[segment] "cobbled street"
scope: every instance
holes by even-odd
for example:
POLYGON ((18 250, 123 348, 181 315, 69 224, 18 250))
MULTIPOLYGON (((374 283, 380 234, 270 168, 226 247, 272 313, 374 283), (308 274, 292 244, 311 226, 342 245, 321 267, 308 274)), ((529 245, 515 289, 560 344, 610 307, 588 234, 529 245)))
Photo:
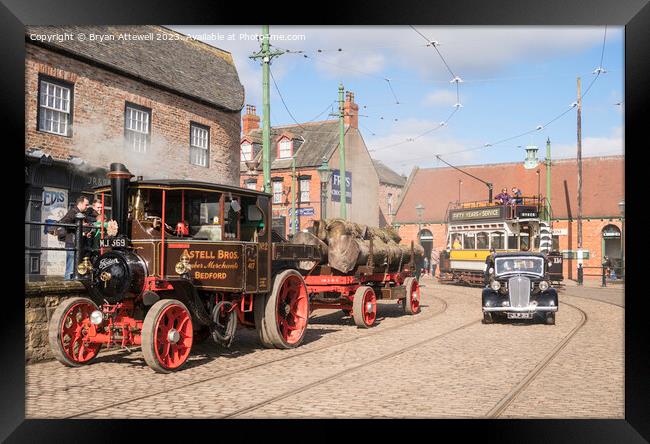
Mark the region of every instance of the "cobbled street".
POLYGON ((379 303, 378 324, 372 329, 359 329, 341 311, 314 311, 303 346, 290 350, 263 349, 254 331, 240 329, 232 347, 224 350, 210 341, 196 345, 184 370, 163 376, 147 367, 139 350, 102 352, 91 366, 68 368, 53 360, 27 366, 26 418, 354 418, 439 418, 443 417, 572 418, 624 418, 624 329, 623 288, 567 287, 560 291, 560 307, 554 326, 525 322, 482 325, 480 289, 439 284, 430 279, 422 279, 422 312, 415 316, 404 315, 401 306, 389 301, 379 303))

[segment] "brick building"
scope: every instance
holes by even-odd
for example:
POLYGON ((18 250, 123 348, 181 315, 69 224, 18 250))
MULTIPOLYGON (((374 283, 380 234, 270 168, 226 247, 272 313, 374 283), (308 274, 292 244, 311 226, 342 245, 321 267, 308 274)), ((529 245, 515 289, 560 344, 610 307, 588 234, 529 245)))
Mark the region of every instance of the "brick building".
MULTIPOLYGON (((338 170, 339 166, 339 120, 326 120, 271 128, 271 174, 275 230, 285 235, 290 234, 291 208, 292 162, 295 157, 296 176, 296 206, 298 230, 308 227, 313 221, 321 218, 321 185, 318 169, 326 159, 332 172, 331 178, 326 187, 326 197, 325 201, 326 217, 338 217, 340 213, 340 195, 338 170)), ((347 187, 347 215, 349 220, 378 227, 380 211, 377 198, 380 186, 379 177, 358 127, 358 106, 354 101, 353 93, 347 92, 344 106, 345 140, 347 187)), ((262 131, 254 107, 250 106, 242 117, 243 135, 241 141, 241 186, 259 190, 263 189, 262 158, 262 131)))
MULTIPOLYGON (((416 167, 410 175, 397 208, 394 224, 399 226, 399 232, 405 242, 421 238, 423 245, 428 242, 439 251, 447 247, 446 215, 449 203, 459 201, 459 180, 461 180, 460 193, 462 202, 484 200, 488 198, 487 186, 451 168, 436 168, 420 169, 416 167), (425 207, 419 219, 415 208, 419 204, 425 207)), ((588 251, 588 258, 582 262, 585 267, 600 267, 605 254, 613 260, 615 269, 620 266, 624 233, 623 220, 619 203, 624 201, 624 156, 619 156, 583 158, 583 250, 588 251)), ((575 159, 553 160, 551 170, 551 194, 553 241, 553 248, 562 252, 564 257, 564 278, 577 279, 577 163, 575 159)), ((499 164, 464 166, 462 170, 494 184, 495 195, 505 186, 509 191, 513 186, 519 187, 525 196, 545 195, 546 169, 544 163, 533 169, 525 169, 522 163, 503 163, 499 164)), ((584 272, 590 274, 600 273, 599 269, 589 269, 584 272)))
MULTIPOLYGON (((25 208, 27 221, 57 220, 82 192, 91 195, 92 187, 105 181, 106 168, 112 162, 124 162, 133 174, 144 178, 169 178, 190 179, 235 185, 239 183, 238 173, 240 126, 240 112, 243 105, 244 93, 230 53, 198 41, 186 40, 175 31, 157 26, 31 26, 26 28, 25 104, 25 208), (77 38, 45 41, 41 36, 84 34, 88 37, 83 41, 77 38), (92 39, 89 35, 102 36, 102 40, 92 39)), ((61 252, 33 252, 26 255, 26 272, 34 275, 59 273, 61 252)), ((26 228, 26 236, 30 246, 60 246, 55 237, 43 234, 42 228, 26 228)))
POLYGON ((401 194, 407 179, 403 176, 397 173, 378 160, 374 160, 374 164, 379 178, 379 205, 380 209, 379 222, 380 227, 392 224, 394 218, 397 205, 401 197, 401 194))

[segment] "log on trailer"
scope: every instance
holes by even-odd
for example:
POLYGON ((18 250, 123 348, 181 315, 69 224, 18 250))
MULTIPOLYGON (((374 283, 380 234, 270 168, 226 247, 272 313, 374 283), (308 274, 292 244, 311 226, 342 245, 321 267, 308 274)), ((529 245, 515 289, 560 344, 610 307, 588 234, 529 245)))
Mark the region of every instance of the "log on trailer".
MULTIPOLYGON (((324 221, 315 221, 311 232, 300 232, 295 235, 291 242, 319 246, 322 254, 320 264, 328 266, 342 273, 348 273, 361 265, 370 265, 383 268, 389 271, 397 271, 409 263, 412 259, 416 260, 424 255, 424 249, 419 244, 413 245, 413 252, 416 257, 412 258, 411 246, 398 244, 402 240, 393 228, 370 228, 364 225, 339 219, 332 219, 324 221)), ((304 262, 298 265, 301 269, 308 270, 319 264, 312 262, 304 262)))

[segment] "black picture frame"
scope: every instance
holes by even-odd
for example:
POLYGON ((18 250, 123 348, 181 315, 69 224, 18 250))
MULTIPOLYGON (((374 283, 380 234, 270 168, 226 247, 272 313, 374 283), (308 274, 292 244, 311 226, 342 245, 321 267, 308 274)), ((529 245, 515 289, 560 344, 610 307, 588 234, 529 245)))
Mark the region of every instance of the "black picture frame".
MULTIPOLYGON (((487 2, 452 0, 434 3, 415 0, 331 3, 316 4, 318 13, 309 13, 312 5, 294 2, 273 5, 199 1, 145 0, 116 0, 91 4, 85 0, 47 1, 3 0, 0 9, 2 71, 0 86, 3 99, 2 119, 9 129, 5 134, 8 156, 19 155, 18 146, 24 144, 25 24, 126 24, 141 23, 164 24, 227 24, 226 20, 234 21, 306 24, 326 23, 342 25, 379 24, 392 25, 419 24, 442 25, 625 25, 625 188, 630 191, 626 199, 626 239, 633 239, 626 245, 625 362, 625 420, 457 420, 410 422, 405 420, 364 424, 344 422, 337 424, 301 421, 302 439, 314 439, 314 430, 319 429, 319 438, 349 439, 349 432, 359 431, 374 440, 380 427, 391 428, 402 439, 439 439, 461 441, 472 435, 483 441, 542 443, 551 442, 589 443, 606 442, 647 442, 650 438, 650 347, 648 341, 647 282, 642 281, 648 262, 644 255, 647 236, 643 231, 649 226, 642 179, 650 158, 647 141, 650 65, 650 7, 647 0, 594 0, 587 2, 576 0, 494 0, 487 2)), ((15 274, 10 269, 3 274, 5 288, 2 308, 2 391, 0 413, 0 439, 10 442, 108 442, 136 439, 135 433, 169 434, 171 426, 157 421, 77 421, 25 420, 24 303, 17 291, 12 291, 15 274)), ((241 435, 242 422, 183 421, 174 424, 174 432, 189 435, 201 430, 207 433, 207 439, 218 439, 227 429, 241 435)), ((271 420, 256 422, 265 435, 285 433, 294 425, 271 420)), ((9 246, 15 237, 5 233, 3 244, 7 259, 21 246, 9 246)), ((10 210, 5 226, 10 234, 13 224, 23 224, 25 220, 15 221, 10 210)), ((10 168, 3 178, 11 183, 19 178, 9 176, 21 170, 10 168)))

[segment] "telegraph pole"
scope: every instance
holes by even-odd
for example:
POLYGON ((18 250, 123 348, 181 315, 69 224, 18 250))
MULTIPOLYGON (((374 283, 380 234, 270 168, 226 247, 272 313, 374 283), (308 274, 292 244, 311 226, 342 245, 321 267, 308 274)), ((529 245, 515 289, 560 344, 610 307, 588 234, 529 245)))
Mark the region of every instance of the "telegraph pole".
POLYGON ((581 80, 579 76, 577 79, 577 153, 578 179, 577 201, 578 209, 578 223, 577 227, 578 257, 578 266, 581 266, 583 262, 582 241, 583 241, 582 236, 582 157, 581 134, 581 80))
POLYGON ((550 137, 547 138, 546 153, 546 161, 545 159, 546 170, 546 220, 550 228, 551 216, 551 144, 550 137))
POLYGON ((271 59, 284 53, 284 51, 270 51, 270 42, 269 25, 262 25, 262 35, 261 50, 249 57, 252 59, 262 59, 263 89, 263 109, 262 107, 263 133, 262 141, 263 149, 263 158, 262 162, 263 170, 263 190, 267 193, 271 193, 270 160, 270 104, 269 69, 271 59))
POLYGON ((344 89, 343 84, 339 84, 339 127, 340 131, 339 150, 340 157, 339 180, 341 197, 340 198, 340 217, 345 220, 347 219, 347 192, 346 177, 345 154, 345 141, 344 139, 345 135, 344 112, 344 89))

